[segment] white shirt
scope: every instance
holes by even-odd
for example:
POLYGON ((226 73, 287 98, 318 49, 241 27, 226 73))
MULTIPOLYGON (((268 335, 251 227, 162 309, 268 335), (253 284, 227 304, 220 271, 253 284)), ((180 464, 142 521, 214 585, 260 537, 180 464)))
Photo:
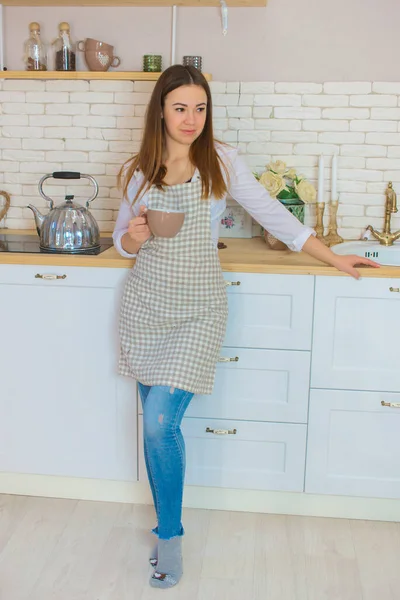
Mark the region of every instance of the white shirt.
MULTIPOLYGON (((216 145, 216 148, 228 169, 230 179, 227 183, 228 187, 228 192, 256 221, 277 238, 283 242, 293 251, 300 251, 310 235, 315 235, 314 229, 305 226, 295 217, 277 200, 272 198, 266 190, 256 179, 244 160, 239 154, 237 149, 229 146, 216 145)), ((143 174, 137 171, 130 181, 127 192, 128 199, 123 199, 120 207, 113 234, 114 245, 119 253, 125 257, 133 257, 137 255, 127 253, 122 247, 121 238, 128 230, 129 221, 139 214, 141 205, 147 206, 148 200, 148 192, 143 193, 134 205, 131 204, 143 180, 143 174)), ((211 233, 215 246, 218 245, 220 218, 226 208, 226 197, 218 200, 211 196, 211 233)), ((201 178, 197 168, 193 178, 201 178)))

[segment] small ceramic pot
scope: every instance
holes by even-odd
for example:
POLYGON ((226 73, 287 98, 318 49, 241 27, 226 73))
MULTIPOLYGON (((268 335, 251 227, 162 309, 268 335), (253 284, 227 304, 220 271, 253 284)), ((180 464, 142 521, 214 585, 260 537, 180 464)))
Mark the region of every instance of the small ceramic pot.
POLYGON ((155 237, 174 238, 179 232, 183 225, 185 217, 185 213, 181 212, 172 212, 154 209, 148 209, 146 213, 147 221, 150 230, 155 237))

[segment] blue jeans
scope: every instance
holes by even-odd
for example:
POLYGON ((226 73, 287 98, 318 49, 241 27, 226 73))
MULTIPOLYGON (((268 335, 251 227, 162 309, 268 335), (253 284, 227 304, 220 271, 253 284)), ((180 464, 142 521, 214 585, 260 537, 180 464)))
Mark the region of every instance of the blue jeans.
POLYGON ((193 393, 167 386, 148 386, 138 383, 143 410, 144 453, 148 477, 151 489, 159 527, 152 531, 157 534, 159 538, 167 540, 177 536, 183 535, 183 528, 181 523, 183 490, 185 473, 185 446, 180 427, 183 416, 193 396, 193 393))

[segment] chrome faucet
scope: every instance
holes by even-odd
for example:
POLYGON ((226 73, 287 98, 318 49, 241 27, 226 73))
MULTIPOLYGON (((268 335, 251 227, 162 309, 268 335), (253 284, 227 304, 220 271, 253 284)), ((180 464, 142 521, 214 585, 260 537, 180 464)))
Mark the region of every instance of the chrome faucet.
POLYGON ((367 228, 377 240, 379 240, 380 244, 386 246, 391 246, 396 240, 400 238, 400 230, 399 230, 391 234, 391 214, 398 212, 397 205, 397 197, 392 185, 390 181, 386 190, 385 216, 384 229, 382 232, 376 231, 370 224, 367 228))

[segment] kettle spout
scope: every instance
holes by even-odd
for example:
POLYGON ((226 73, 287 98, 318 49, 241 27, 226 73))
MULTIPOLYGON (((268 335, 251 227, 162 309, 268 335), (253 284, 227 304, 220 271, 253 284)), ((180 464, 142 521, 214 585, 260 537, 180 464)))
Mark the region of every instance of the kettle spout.
POLYGON ((34 214, 35 222, 37 231, 39 236, 40 236, 41 228, 43 223, 45 219, 45 216, 41 214, 39 210, 31 204, 26 207, 30 208, 34 214))

